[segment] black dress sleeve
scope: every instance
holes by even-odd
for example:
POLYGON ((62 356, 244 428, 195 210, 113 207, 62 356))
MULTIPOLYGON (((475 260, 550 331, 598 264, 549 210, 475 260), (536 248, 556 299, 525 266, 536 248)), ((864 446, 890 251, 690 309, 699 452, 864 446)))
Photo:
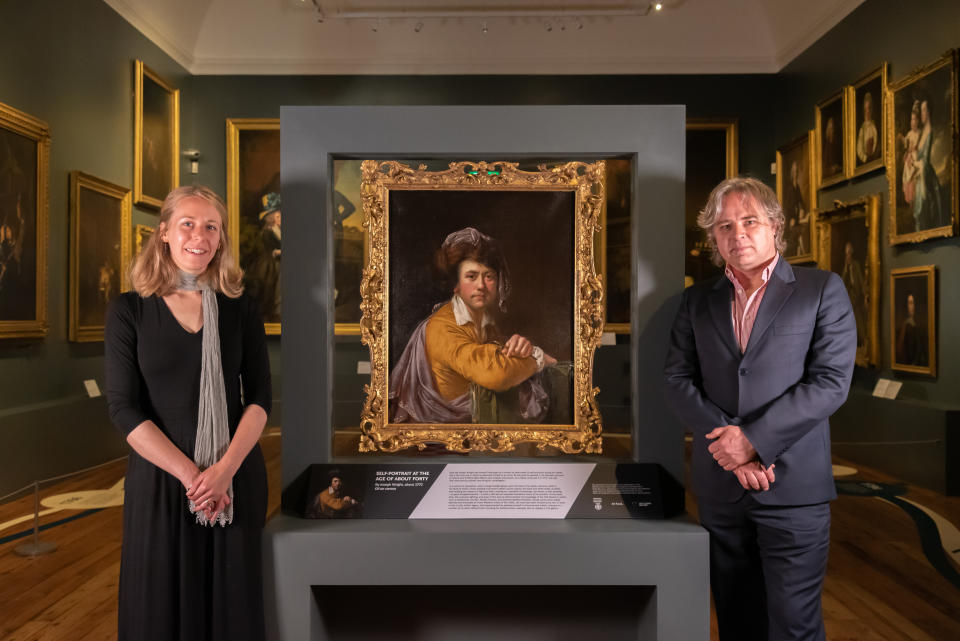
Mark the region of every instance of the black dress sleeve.
POLYGON ((140 402, 142 379, 137 355, 138 323, 136 316, 136 294, 126 292, 112 302, 107 313, 105 329, 105 389, 110 419, 113 423, 125 436, 150 417, 142 409, 140 402))
POLYGON ((242 359, 240 369, 244 405, 257 404, 269 415, 272 405, 272 385, 268 353, 263 322, 252 298, 244 294, 241 307, 242 319, 242 359))

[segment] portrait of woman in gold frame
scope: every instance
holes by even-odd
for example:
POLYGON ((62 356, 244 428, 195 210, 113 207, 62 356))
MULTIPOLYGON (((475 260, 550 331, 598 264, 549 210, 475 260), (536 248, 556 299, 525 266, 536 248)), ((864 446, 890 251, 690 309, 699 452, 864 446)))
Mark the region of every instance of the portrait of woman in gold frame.
POLYGON ((792 263, 814 262, 816 258, 817 239, 816 232, 816 190, 814 182, 813 150, 815 146, 814 132, 810 131, 776 150, 776 192, 784 211, 785 221, 784 240, 787 244, 783 255, 792 263))
POLYGON ((890 85, 887 102, 887 125, 888 139, 885 153, 890 202, 889 245, 921 242, 932 238, 947 237, 955 235, 958 218, 958 136, 957 121, 958 99, 958 57, 955 49, 936 61, 916 69, 906 77, 890 85))
POLYGON ((392 161, 363 161, 362 201, 369 240, 369 258, 362 282, 361 339, 370 350, 371 376, 361 417, 360 452, 389 451, 438 444, 451 451, 512 451, 521 443, 533 443, 541 451, 552 447, 564 453, 600 453, 602 425, 592 384, 592 358, 603 331, 603 289, 594 265, 594 240, 604 195, 605 162, 571 162, 524 172, 511 162, 451 162, 448 170, 432 171, 392 161), (451 316, 437 323, 453 346, 451 354, 463 352, 503 361, 517 372, 528 369, 555 382, 546 386, 555 394, 529 393, 543 401, 547 417, 565 415, 565 422, 505 422, 502 417, 517 415, 497 393, 524 393, 516 387, 491 390, 468 376, 469 363, 463 363, 462 376, 450 385, 464 384, 470 390, 455 400, 466 402, 466 419, 447 420, 436 405, 422 404, 416 394, 448 398, 429 376, 417 380, 406 372, 436 365, 429 351, 431 329, 422 310, 431 321, 441 313, 451 316), (460 345, 459 325, 480 335, 498 331, 505 315, 521 326, 536 346, 527 356, 511 354, 514 335, 502 342, 483 341, 460 345), (489 268, 470 259, 452 259, 445 272, 461 280, 455 289, 444 279, 432 279, 430 266, 439 264, 442 252, 461 242, 485 246, 495 258, 489 268), (475 295, 461 288, 476 269, 488 290, 475 295), (457 317, 457 300, 470 309, 484 296, 475 311, 484 322, 457 317), (428 407, 425 414, 407 410, 415 403, 428 407), (399 361, 414 364, 398 375, 399 361), (499 315, 511 304, 510 314, 499 315))
POLYGON ((134 67, 135 75, 135 103, 134 198, 136 204, 159 209, 168 192, 179 186, 179 90, 168 83, 141 61, 136 59, 134 67))
POLYGON ((0 157, 7 159, 0 171, 0 339, 15 338, 43 338, 48 331, 47 316, 49 180, 50 131, 46 123, 0 102, 0 157))
POLYGON ((885 147, 887 143, 886 122, 887 79, 889 64, 884 62, 880 67, 868 73, 847 88, 848 120, 846 131, 846 145, 851 153, 853 176, 859 176, 884 167, 885 147))
POLYGON ((819 264, 821 268, 840 274, 851 301, 857 326, 857 349, 856 364, 863 367, 879 365, 880 358, 879 335, 880 262, 879 255, 879 220, 880 195, 876 194, 851 202, 834 201, 833 209, 819 212, 818 218, 819 232, 819 264))
POLYGON ((937 353, 936 326, 936 265, 892 269, 890 273, 890 326, 891 330, 890 359, 892 370, 936 377, 937 353))
POLYGON ((70 220, 69 295, 69 340, 79 342, 103 341, 106 312, 110 302, 120 293, 129 289, 128 268, 131 261, 131 190, 78 171, 70 173, 69 216, 70 220))

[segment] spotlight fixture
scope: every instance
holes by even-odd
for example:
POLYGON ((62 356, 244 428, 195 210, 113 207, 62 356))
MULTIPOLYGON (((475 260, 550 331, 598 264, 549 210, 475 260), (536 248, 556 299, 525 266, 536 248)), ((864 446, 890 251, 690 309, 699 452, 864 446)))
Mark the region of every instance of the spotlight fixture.
POLYGON ((488 32, 487 22, 485 21, 483 21, 482 25, 482 29, 481 29, 483 34, 487 34, 488 32))
POLYGON ((549 21, 545 21, 544 23, 545 29, 548 32, 552 32, 553 28, 553 24, 549 21))
POLYGON ((414 30, 416 33, 420 33, 423 27, 423 22, 419 22, 415 25, 414 30))
POLYGON ((655 11, 661 11, 663 7, 663 4, 659 2, 658 2, 654 4, 654 7, 655 11))

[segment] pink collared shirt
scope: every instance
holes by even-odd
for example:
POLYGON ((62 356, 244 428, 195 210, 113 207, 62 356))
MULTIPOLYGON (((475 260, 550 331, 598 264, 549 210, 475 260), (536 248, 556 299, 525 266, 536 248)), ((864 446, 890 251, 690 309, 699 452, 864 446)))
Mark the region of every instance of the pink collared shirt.
POLYGON ((744 287, 736 277, 730 267, 725 267, 725 275, 734 286, 734 294, 731 307, 734 332, 742 353, 745 352, 767 284, 779 259, 779 254, 776 254, 773 259, 764 269, 761 275, 762 283, 758 289, 748 296, 744 287))

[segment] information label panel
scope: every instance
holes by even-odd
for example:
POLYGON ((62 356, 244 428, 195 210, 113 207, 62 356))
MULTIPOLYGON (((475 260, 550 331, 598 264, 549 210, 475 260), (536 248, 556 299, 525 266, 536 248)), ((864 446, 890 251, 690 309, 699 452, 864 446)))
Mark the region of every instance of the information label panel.
POLYGON ((299 505, 298 513, 307 518, 542 519, 585 518, 667 518, 683 511, 683 489, 657 464, 605 464, 576 462, 572 463, 382 464, 314 464, 299 480, 299 498, 285 497, 285 505, 299 505))

